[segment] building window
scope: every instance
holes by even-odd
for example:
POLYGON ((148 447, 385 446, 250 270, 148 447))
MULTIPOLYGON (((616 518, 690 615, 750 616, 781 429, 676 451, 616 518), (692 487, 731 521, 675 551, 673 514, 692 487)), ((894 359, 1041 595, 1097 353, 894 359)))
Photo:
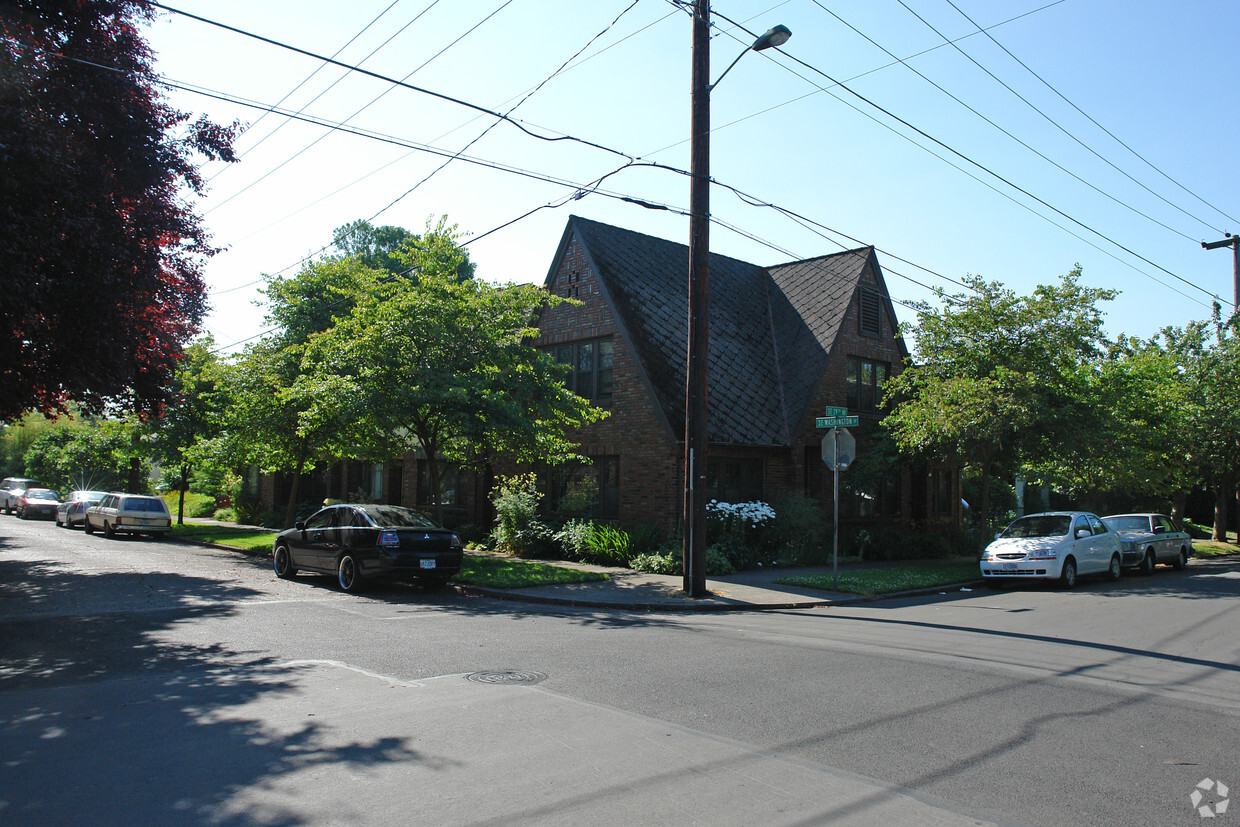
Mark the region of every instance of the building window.
POLYGON ((898 475, 888 475, 876 481, 870 481, 860 485, 854 484, 852 478, 841 474, 840 497, 841 516, 851 518, 893 517, 900 515, 900 479, 898 475))
POLYGON ((752 458, 708 457, 707 468, 706 497, 723 502, 733 503, 760 500, 764 499, 764 467, 762 459, 752 458))
POLYGON ((616 520, 619 516, 619 458, 615 456, 594 456, 589 465, 563 465, 550 468, 548 475, 545 479, 549 479, 546 508, 558 513, 562 507, 571 512, 564 515, 570 517, 582 516, 602 520, 616 520))
POLYGON ((882 330, 881 320, 882 316, 882 304, 880 295, 876 292, 863 287, 859 292, 859 320, 860 334, 877 337, 881 336, 882 330))
POLYGON ((577 395, 590 400, 609 400, 612 395, 614 348, 611 336, 563 344, 555 347, 553 352, 556 361, 569 365, 571 369, 566 378, 566 386, 577 395))
MULTIPOLYGON (((446 467, 444 462, 440 460, 439 469, 443 476, 443 488, 440 494, 440 504, 446 506, 463 506, 469 480, 466 472, 451 466, 446 467)), ((433 498, 435 487, 432 483, 430 472, 430 462, 420 458, 417 462, 417 486, 416 505, 424 507, 434 505, 433 498)))
POLYGON ((880 413, 884 387, 890 375, 890 363, 869 360, 851 356, 846 359, 847 406, 850 410, 866 413, 880 413))

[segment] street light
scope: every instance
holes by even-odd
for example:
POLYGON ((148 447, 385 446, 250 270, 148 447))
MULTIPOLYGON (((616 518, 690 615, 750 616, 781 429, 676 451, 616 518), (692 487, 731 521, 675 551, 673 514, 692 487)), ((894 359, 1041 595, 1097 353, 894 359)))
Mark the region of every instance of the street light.
MULTIPOLYGON (((718 82, 710 83, 709 66, 710 0, 695 0, 692 47, 690 240, 689 247, 688 321, 685 418, 683 590, 692 597, 705 596, 705 503, 708 434, 707 430, 709 273, 709 135, 710 129, 709 94, 718 82)), ((719 80, 749 51, 758 51, 782 45, 792 34, 785 26, 776 26, 758 38, 735 59, 719 80)))

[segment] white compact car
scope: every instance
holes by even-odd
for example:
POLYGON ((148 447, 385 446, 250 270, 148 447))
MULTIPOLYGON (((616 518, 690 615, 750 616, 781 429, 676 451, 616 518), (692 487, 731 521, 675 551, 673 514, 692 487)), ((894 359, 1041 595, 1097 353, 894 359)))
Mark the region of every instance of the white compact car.
POLYGON ((1114 580, 1121 575, 1121 545, 1117 532, 1110 530, 1097 515, 1086 512, 1049 512, 1021 517, 1011 523, 985 550, 980 561, 981 574, 986 581, 1041 579, 1057 581, 1067 589, 1075 585, 1078 575, 1101 573, 1114 580))
POLYGON ((170 512, 162 499, 153 496, 119 493, 108 493, 98 503, 87 508, 84 529, 88 535, 99 529, 108 537, 113 537, 118 533, 152 536, 170 531, 171 523, 170 512))

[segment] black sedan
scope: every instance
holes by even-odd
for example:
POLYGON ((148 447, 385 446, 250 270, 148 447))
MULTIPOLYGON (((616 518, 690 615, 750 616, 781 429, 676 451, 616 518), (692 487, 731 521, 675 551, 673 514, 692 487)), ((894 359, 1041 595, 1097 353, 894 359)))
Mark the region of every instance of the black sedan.
POLYGON ((277 535, 273 545, 274 570, 278 577, 289 578, 304 570, 336 576, 339 585, 346 592, 358 592, 366 580, 379 577, 416 578, 427 586, 440 586, 460 570, 463 554, 462 542, 454 532, 438 526, 421 513, 398 506, 371 504, 336 504, 321 509, 296 526, 277 535))

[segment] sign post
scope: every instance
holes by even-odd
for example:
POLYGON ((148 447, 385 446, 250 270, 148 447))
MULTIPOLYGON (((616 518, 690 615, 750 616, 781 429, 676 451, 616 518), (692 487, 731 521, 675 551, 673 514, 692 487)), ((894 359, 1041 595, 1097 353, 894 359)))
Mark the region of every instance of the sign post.
POLYGON ((839 507, 839 473, 850 465, 856 454, 856 445, 854 437, 846 428, 858 426, 859 417, 847 416, 847 408, 827 407, 825 411, 826 416, 816 418, 816 427, 830 429, 822 441, 822 459, 833 471, 833 553, 832 558, 833 580, 833 588, 838 589, 838 537, 839 507))

